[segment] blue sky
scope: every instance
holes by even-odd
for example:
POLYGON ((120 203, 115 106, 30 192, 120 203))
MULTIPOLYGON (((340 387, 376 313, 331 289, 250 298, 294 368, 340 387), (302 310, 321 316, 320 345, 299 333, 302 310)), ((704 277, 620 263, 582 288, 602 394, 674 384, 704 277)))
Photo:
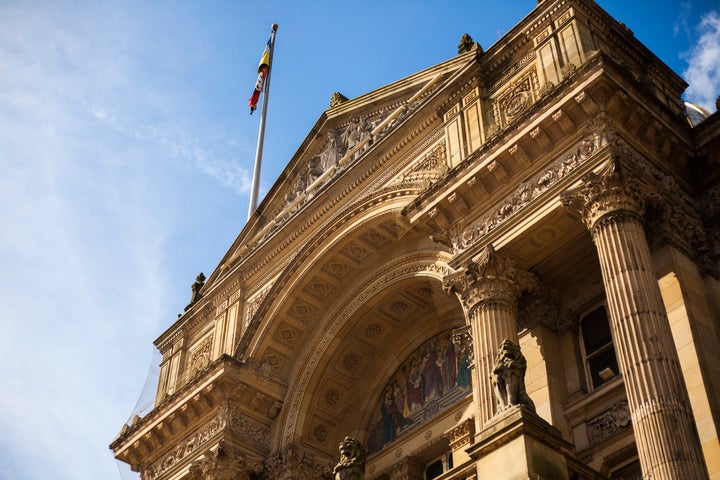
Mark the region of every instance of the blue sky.
MULTIPOLYGON (((535 0, 444 2, 393 1, 302 2, 278 1, 22 1, 0 0, 0 264, 5 272, 0 281, 0 477, 11 479, 101 480, 121 478, 108 446, 134 409, 153 357, 152 341, 175 320, 190 298, 190 285, 200 270, 208 276, 245 223, 259 115, 248 115, 247 100, 255 81, 257 61, 273 22, 279 23, 260 196, 270 187, 337 90, 352 98, 454 56, 461 35, 467 32, 486 49, 536 5, 535 0)), ((714 111, 714 100, 720 92, 720 0, 656 1, 599 0, 601 5, 631 28, 636 36, 691 84, 686 97, 714 111)))

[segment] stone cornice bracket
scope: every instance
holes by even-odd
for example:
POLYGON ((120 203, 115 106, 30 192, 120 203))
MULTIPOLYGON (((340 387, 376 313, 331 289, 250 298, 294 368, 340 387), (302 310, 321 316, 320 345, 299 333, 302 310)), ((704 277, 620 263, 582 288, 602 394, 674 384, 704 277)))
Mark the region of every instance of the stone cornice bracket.
POLYGON ((443 280, 443 289, 448 293, 455 293, 468 313, 489 301, 504 301, 515 307, 522 291, 534 291, 538 285, 537 277, 532 273, 519 269, 515 259, 499 256, 492 245, 487 245, 481 252, 477 261, 468 263, 463 270, 447 275, 443 280))
POLYGON ((561 200, 565 208, 571 212, 578 213, 586 226, 591 232, 600 221, 610 216, 623 215, 635 216, 642 221, 645 210, 645 198, 649 196, 648 189, 634 178, 627 175, 627 170, 621 164, 618 158, 614 157, 600 173, 591 172, 582 177, 582 185, 574 189, 566 191, 561 194, 561 200))

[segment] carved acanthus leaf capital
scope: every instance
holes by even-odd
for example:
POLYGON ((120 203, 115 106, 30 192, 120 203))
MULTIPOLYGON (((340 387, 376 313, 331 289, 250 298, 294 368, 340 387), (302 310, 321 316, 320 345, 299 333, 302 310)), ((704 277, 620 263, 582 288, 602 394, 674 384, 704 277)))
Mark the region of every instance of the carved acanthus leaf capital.
POLYGON ((588 229, 592 230, 598 221, 610 214, 621 212, 634 215, 639 218, 643 217, 645 206, 644 197, 646 193, 635 178, 629 177, 617 158, 614 158, 601 173, 590 172, 582 178, 583 184, 576 189, 563 192, 561 199, 565 208, 572 212, 579 213, 588 229))
POLYGON ((267 459, 264 463, 262 473, 259 478, 263 480, 331 480, 332 476, 330 465, 320 463, 313 457, 305 453, 299 453, 292 445, 286 449, 267 459))
POLYGON ((446 276, 443 281, 443 287, 446 292, 457 294, 468 312, 488 300, 501 300, 516 306, 522 291, 534 291, 537 287, 538 281, 535 275, 530 272, 519 269, 515 260, 498 255, 493 246, 489 244, 482 252, 477 262, 470 262, 464 269, 446 276))
POLYGON ((215 449, 211 450, 192 464, 189 470, 191 480, 250 480, 245 457, 238 448, 226 444, 222 440, 215 449))

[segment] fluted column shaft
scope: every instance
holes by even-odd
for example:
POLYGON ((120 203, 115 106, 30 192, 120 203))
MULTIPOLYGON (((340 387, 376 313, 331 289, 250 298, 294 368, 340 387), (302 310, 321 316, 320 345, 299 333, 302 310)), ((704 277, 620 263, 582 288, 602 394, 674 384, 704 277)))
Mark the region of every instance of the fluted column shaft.
POLYGON ((493 417, 497 411, 494 390, 491 379, 491 375, 494 364, 494 359, 499 346, 504 339, 510 339, 513 343, 518 344, 517 325, 517 299, 496 299, 485 300, 470 312, 470 317, 476 361, 475 376, 476 390, 481 401, 478 405, 480 412, 480 425, 482 425, 493 417))
POLYGON ((574 192, 569 192, 563 199, 566 206, 582 211, 584 221, 591 231, 598 253, 610 312, 611 326, 617 357, 624 380, 639 455, 644 478, 655 480, 675 479, 680 480, 708 478, 677 354, 652 263, 650 251, 642 223, 643 203, 639 187, 623 178, 616 162, 600 175, 591 174, 584 179, 584 185, 574 192))
POLYGON ((502 341, 506 339, 518 344, 517 325, 517 304, 522 291, 535 288, 536 280, 532 274, 518 269, 514 260, 498 256, 491 245, 482 252, 477 263, 470 263, 464 270, 445 278, 444 286, 447 291, 456 293, 464 305, 467 317, 467 322, 471 326, 475 364, 473 382, 473 391, 478 409, 477 423, 480 428, 496 414, 497 408, 491 377, 495 356, 502 341))

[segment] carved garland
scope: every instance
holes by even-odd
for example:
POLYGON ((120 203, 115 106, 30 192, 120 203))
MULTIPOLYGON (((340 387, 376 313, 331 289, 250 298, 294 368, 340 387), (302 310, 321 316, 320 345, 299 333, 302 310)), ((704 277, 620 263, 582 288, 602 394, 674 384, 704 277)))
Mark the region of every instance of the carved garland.
POLYGON ((217 415, 188 439, 178 443, 170 452, 163 457, 146 468, 142 469, 141 476, 142 480, 155 480, 172 467, 190 455, 203 445, 220 430, 225 427, 225 421, 222 415, 217 415))
POLYGON ((514 195, 507 199, 488 214, 462 231, 456 232, 451 239, 454 253, 459 253, 465 250, 477 242, 484 236, 508 220, 555 184, 574 170, 596 152, 608 144, 608 136, 603 124, 591 125, 592 133, 584 138, 572 151, 554 163, 552 167, 537 176, 532 181, 521 183, 517 188, 514 195))
POLYGON ((599 415, 587 421, 587 426, 591 444, 595 445, 627 429, 631 426, 631 416, 628 405, 627 399, 622 399, 609 407, 599 415))

